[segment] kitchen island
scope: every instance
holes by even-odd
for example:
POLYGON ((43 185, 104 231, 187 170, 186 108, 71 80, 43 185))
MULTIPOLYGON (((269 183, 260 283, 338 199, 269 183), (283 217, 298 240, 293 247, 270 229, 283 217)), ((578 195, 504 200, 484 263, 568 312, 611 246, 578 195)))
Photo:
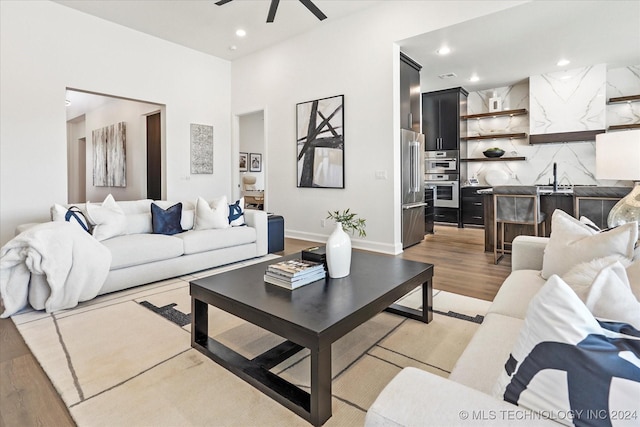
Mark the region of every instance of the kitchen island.
MULTIPOLYGON (((591 186, 559 187, 555 192, 552 186, 540 186, 540 211, 546 213, 545 225, 546 237, 551 234, 551 218, 554 210, 560 209, 573 216, 583 215, 587 217, 600 227, 605 229, 609 212, 614 205, 631 191, 631 187, 603 187, 591 186)), ((485 241, 485 251, 493 253, 494 243, 494 205, 492 188, 478 189, 478 194, 483 194, 485 241)), ((509 242, 519 235, 533 235, 533 225, 505 224, 505 241, 509 242)))

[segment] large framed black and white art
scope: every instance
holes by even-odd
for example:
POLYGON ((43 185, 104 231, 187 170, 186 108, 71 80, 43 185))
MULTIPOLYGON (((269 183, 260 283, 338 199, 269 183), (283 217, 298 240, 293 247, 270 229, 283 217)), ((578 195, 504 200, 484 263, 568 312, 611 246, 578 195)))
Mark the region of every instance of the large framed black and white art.
POLYGON ((344 188, 344 95, 330 97, 296 104, 297 138, 297 187, 332 188, 344 188))
POLYGON ((93 166, 93 185, 97 187, 126 187, 126 122, 121 122, 98 129, 92 130, 93 166))

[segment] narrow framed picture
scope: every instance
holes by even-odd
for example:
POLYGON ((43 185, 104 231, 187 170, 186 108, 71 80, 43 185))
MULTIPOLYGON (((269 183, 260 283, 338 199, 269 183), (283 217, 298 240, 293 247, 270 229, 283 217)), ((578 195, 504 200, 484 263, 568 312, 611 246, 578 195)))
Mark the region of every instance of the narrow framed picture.
POLYGON ((262 168, 262 154, 258 153, 250 153, 250 171, 253 172, 261 172, 262 168))
POLYGON ((244 172, 248 171, 248 153, 244 152, 240 152, 239 155, 239 170, 240 172, 244 172))

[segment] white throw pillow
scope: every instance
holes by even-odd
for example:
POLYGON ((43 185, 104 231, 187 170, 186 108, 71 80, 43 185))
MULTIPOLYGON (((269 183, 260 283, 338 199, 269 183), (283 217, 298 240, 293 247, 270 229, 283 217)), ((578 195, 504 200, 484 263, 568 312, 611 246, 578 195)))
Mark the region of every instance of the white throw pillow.
POLYGON ((585 300, 585 304, 596 318, 628 323, 638 329, 640 329, 640 303, 632 293, 626 271, 624 267, 621 263, 616 261, 599 272, 590 288, 585 300))
POLYGON ((224 196, 214 200, 210 203, 201 197, 198 198, 196 202, 194 228, 194 230, 213 229, 218 229, 230 227, 228 219, 228 215, 229 209, 226 196, 224 196))
POLYGON ((623 256, 612 256, 601 258, 597 258, 588 262, 581 263, 574 266, 571 269, 561 276, 562 280, 572 288, 583 302, 584 302, 597 275, 605 268, 617 261, 621 262, 625 266, 631 262, 623 256))
POLYGON ((638 238, 638 230, 637 223, 629 223, 603 232, 599 232, 560 210, 555 210, 552 217, 552 230, 549 241, 544 251, 542 277, 548 279, 554 274, 562 275, 579 263, 588 262, 594 259, 610 256, 619 256, 631 260, 633 256, 634 246, 638 238))
POLYGON ((92 233, 95 238, 100 241, 125 234, 127 225, 125 215, 110 193, 100 206, 87 203, 87 211, 91 220, 95 225, 92 233))
POLYGON ((517 340, 494 389, 494 396, 541 414, 545 414, 566 425, 621 425, 627 421, 609 414, 640 413, 640 350, 640 332, 630 325, 598 321, 572 290, 557 275, 553 275, 532 300, 517 340))

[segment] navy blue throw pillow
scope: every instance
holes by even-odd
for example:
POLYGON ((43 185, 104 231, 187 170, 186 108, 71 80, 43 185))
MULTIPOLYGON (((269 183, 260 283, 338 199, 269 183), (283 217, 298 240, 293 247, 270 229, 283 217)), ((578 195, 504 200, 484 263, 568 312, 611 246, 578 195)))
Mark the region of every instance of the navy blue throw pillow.
POLYGON ((151 204, 152 226, 153 234, 158 234, 171 235, 183 232, 181 225, 182 203, 178 203, 165 210, 154 203, 151 204))

